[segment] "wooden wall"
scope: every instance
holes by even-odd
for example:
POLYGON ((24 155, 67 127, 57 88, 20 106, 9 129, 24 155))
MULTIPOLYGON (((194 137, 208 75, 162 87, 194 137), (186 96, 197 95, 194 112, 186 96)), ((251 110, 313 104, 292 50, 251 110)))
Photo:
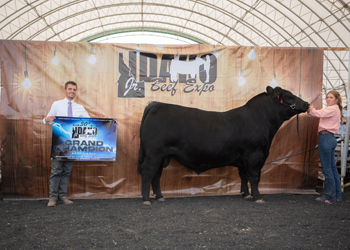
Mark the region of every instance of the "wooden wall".
MULTIPOLYGON (((68 190, 70 198, 105 198, 136 197, 140 196, 141 178, 136 171, 139 146, 139 127, 144 108, 148 102, 155 100, 208 110, 223 111, 243 105, 252 97, 266 90, 272 79, 274 65, 278 86, 289 90, 295 94, 301 93, 303 99, 317 108, 321 107, 322 98, 321 94, 323 65, 323 49, 303 48, 300 55, 300 48, 285 48, 255 47, 256 58, 252 60, 247 57, 252 47, 233 47, 206 45, 179 45, 93 44, 97 61, 91 65, 87 60, 90 54, 91 43, 16 41, 2 41, 0 43, 1 83, 0 123, 1 165, 4 198, 25 199, 34 199, 47 198, 49 193, 51 127, 43 124, 42 120, 47 114, 53 102, 64 98, 64 83, 71 80, 78 84, 78 92, 75 101, 85 106, 91 117, 108 118, 117 118, 119 122, 117 141, 117 160, 113 162, 74 162, 68 190), (167 91, 151 91, 152 82, 145 82, 145 98, 118 98, 119 52, 123 53, 127 65, 129 60, 129 52, 138 50, 144 53, 149 53, 157 55, 159 73, 161 59, 164 54, 200 55, 216 53, 217 57, 217 72, 214 91, 184 93, 184 83, 179 83, 175 95, 167 91), (25 89, 22 85, 26 68, 25 57, 27 49, 27 66, 32 87, 25 89), (55 45, 58 52, 59 64, 54 66, 51 61, 54 55, 55 45), (246 85, 238 86, 239 73, 242 68, 246 85), (298 79, 301 68, 301 80, 298 79)), ((170 164, 163 172, 161 180, 162 191, 165 196, 218 195, 237 194, 240 190, 240 181, 237 168, 225 167, 208 171, 199 175, 183 167, 176 160, 171 160, 170 164)), ((317 180, 318 160, 317 149, 313 151, 266 165, 262 170, 262 178, 259 186, 261 193, 290 192, 304 193, 314 191, 317 180)), ((317 130, 318 120, 303 114, 299 116, 300 136, 297 132, 296 116, 284 123, 274 139, 267 162, 312 148, 317 145, 317 130)), ((202 83, 197 77, 198 85, 202 83)))

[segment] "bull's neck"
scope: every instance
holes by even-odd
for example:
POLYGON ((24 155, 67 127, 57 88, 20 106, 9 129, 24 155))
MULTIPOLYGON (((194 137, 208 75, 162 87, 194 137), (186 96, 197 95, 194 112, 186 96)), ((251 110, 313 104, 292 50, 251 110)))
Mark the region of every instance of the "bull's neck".
MULTIPOLYGON (((269 130, 270 137, 273 138, 276 133, 283 123, 283 122, 287 120, 292 117, 286 114, 284 107, 280 106, 280 105, 275 103, 268 95, 263 93, 255 97, 248 101, 246 105, 249 109, 253 110, 255 117, 258 117, 260 122, 265 123, 263 122, 269 123, 265 126, 268 126, 269 130)), ((265 124, 260 124, 263 126, 265 124)))

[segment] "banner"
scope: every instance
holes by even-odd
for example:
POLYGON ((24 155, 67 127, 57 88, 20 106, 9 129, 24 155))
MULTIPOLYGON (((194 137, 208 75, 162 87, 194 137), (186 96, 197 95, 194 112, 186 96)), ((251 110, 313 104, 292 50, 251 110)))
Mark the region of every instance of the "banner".
POLYGON ((53 123, 52 132, 51 160, 66 160, 89 161, 116 161, 117 146, 116 144, 117 132, 117 127, 116 122, 112 119, 88 118, 60 117, 56 117, 53 123))
MULTIPOLYGON (((140 126, 144 110, 148 103, 154 101, 174 104, 208 111, 225 112, 246 104, 252 97, 264 92, 267 86, 278 86, 299 95, 317 109, 322 107, 323 48, 228 46, 204 44, 182 45, 129 44, 0 40, 1 91, 0 96, 0 161, 4 199, 48 198, 51 167, 52 128, 43 123, 54 101, 65 98, 64 88, 66 81, 75 81, 78 86, 74 101, 84 107, 91 118, 118 118, 118 135, 103 135, 102 129, 97 126, 97 137, 72 138, 73 127, 66 128, 68 139, 59 138, 61 131, 56 135, 57 145, 54 157, 77 157, 69 181, 68 198, 91 199, 108 199, 132 197, 139 197, 141 193, 141 177, 137 172, 140 143, 140 126), (113 147, 113 155, 107 161, 105 154, 112 154, 107 147, 113 147), (117 149, 108 138, 117 139, 117 149), (98 147, 97 151, 88 151, 90 147, 98 147), (55 49, 58 53, 56 60, 54 54, 55 49), (95 53, 91 54, 92 45, 95 53), (119 154, 115 160, 116 150, 119 154)), ((208 170, 200 175, 185 167, 172 158, 168 166, 164 168, 160 182, 165 197, 239 194, 241 182, 238 168, 230 166, 208 170)), ((289 192, 294 193, 314 192, 317 182, 319 158, 316 149, 266 165, 262 168, 259 189, 261 193, 289 192)), ((305 113, 284 122, 272 141, 267 162, 293 155, 315 147, 317 143, 318 119, 310 117, 305 113)), ((66 121, 78 125, 80 121, 66 121)), ((86 126, 86 131, 93 127, 86 126)))

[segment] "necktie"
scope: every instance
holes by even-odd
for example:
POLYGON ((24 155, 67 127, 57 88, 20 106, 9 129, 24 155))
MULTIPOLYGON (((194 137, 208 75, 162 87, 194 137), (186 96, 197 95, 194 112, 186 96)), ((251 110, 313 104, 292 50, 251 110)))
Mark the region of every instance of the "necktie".
POLYGON ((68 117, 72 117, 73 116, 72 109, 72 104, 69 100, 68 105, 68 117))

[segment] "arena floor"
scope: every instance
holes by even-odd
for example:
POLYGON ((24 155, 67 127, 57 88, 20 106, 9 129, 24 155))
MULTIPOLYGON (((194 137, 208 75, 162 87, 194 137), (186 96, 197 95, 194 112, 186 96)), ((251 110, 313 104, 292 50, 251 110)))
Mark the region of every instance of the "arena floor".
POLYGON ((140 198, 105 200, 74 200, 74 204, 70 205, 59 204, 55 207, 47 207, 47 200, 35 201, 0 201, 0 249, 350 249, 350 188, 347 187, 343 196, 343 201, 334 203, 330 205, 315 201, 316 195, 275 194, 263 195, 264 204, 257 204, 249 200, 245 200, 238 196, 191 197, 187 198, 170 198, 163 202, 152 201, 152 206, 143 205, 140 198))

